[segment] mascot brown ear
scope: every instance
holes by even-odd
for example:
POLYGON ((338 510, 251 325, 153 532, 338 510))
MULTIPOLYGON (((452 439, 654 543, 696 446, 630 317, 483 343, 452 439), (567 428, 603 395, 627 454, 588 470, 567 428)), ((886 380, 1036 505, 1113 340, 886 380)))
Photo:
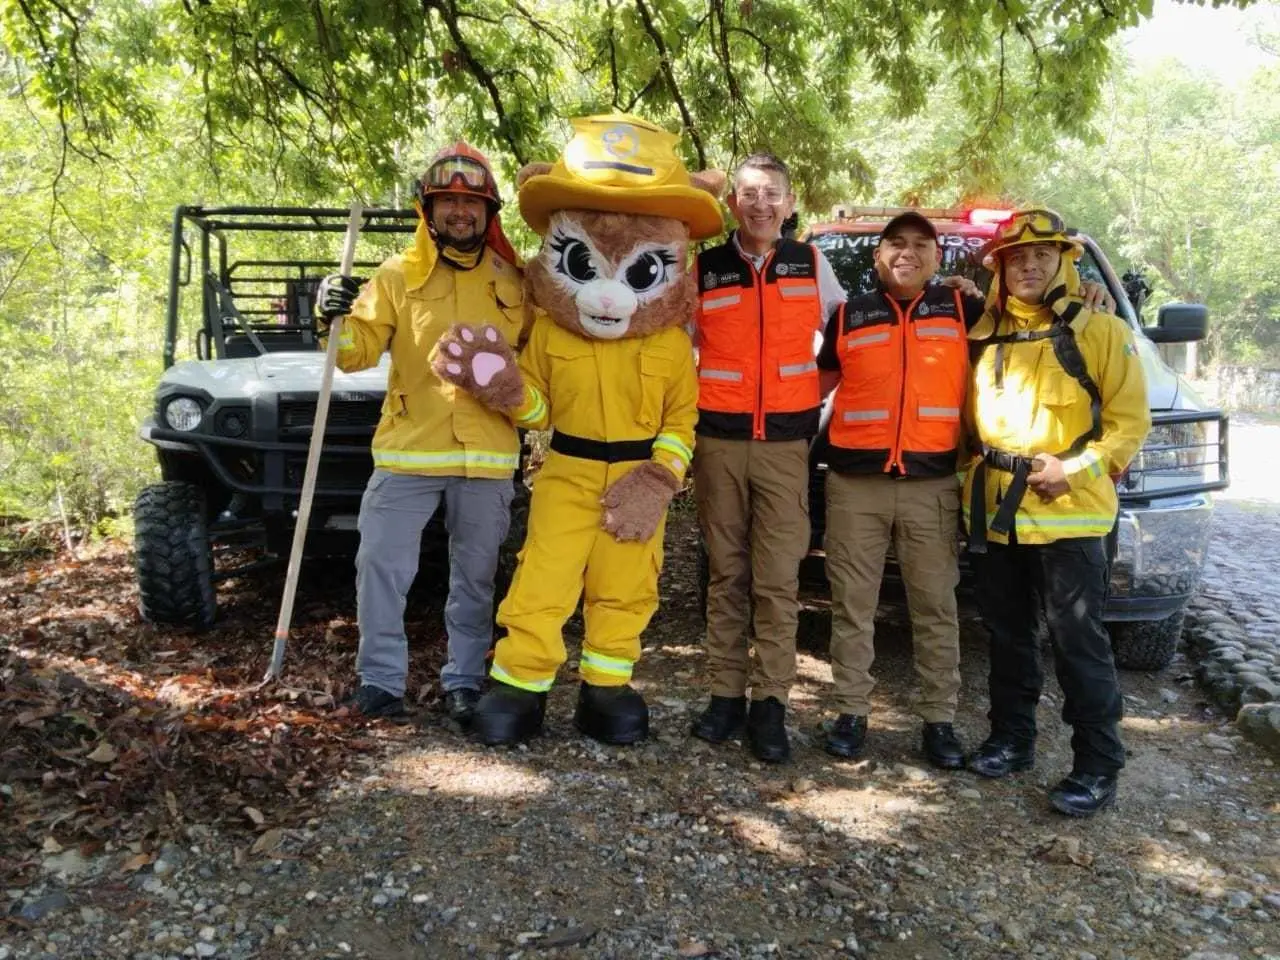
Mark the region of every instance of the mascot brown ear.
POLYGON ((517 175, 517 189, 532 177, 549 174, 553 168, 553 164, 542 162, 534 162, 526 165, 520 169, 517 175))
POLYGON ((724 171, 712 169, 698 172, 691 172, 689 175, 692 186, 705 191, 718 198, 722 195, 727 184, 727 177, 724 171))

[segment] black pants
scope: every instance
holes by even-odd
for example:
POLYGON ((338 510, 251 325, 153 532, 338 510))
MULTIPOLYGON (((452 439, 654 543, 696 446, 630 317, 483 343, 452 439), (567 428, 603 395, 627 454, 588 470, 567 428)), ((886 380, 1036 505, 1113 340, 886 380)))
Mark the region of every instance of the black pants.
POLYGON ((1046 632, 1052 644, 1058 681, 1064 693, 1063 720, 1073 727, 1074 772, 1113 776, 1124 764, 1124 752, 1117 729, 1124 709, 1110 642, 1102 618, 1110 574, 1105 538, 1073 538, 1042 545, 990 543, 986 553, 971 556, 980 611, 990 633, 989 718, 993 734, 1031 743, 1036 734, 1036 707, 1043 683, 1039 637, 1046 632))

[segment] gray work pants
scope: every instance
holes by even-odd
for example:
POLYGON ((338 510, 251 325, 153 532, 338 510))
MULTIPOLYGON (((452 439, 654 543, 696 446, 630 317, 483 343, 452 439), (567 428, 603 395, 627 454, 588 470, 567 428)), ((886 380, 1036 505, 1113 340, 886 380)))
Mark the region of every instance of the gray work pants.
POLYGON ((361 539, 356 559, 357 613, 360 632, 357 668, 362 684, 375 686, 399 697, 404 695, 408 667, 408 653, 404 622, 405 599, 418 571, 422 532, 444 498, 449 545, 449 585, 444 617, 448 640, 448 661, 441 672, 444 690, 463 688, 479 689, 485 677, 485 660, 492 643, 494 578, 500 549, 508 530, 514 488, 512 480, 396 474, 376 468, 363 495, 358 524, 361 539))

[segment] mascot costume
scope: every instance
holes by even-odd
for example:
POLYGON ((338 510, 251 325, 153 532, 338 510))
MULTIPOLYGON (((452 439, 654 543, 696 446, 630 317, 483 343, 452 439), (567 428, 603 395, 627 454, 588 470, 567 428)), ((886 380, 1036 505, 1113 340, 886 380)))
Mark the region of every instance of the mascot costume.
POLYGON ((641 650, 640 637, 657 606, 665 514, 692 459, 698 386, 687 325, 693 316, 697 289, 688 269, 690 241, 717 236, 724 228, 717 198, 726 180, 721 172, 689 173, 675 153, 676 137, 634 116, 612 115, 574 120, 575 135, 556 164, 527 164, 518 174, 520 213, 544 241, 525 271, 526 301, 536 309, 518 362, 496 329, 455 326, 441 341, 432 362, 437 373, 526 429, 553 429, 549 453, 534 482, 527 536, 511 586, 496 618, 507 632, 496 647, 491 677, 495 682, 477 705, 472 731, 485 744, 514 744, 541 733, 547 694, 566 655, 561 629, 583 596, 585 635, 579 666, 582 682, 574 721, 583 733, 608 744, 634 743, 648 734, 648 710, 643 697, 628 684, 641 650))

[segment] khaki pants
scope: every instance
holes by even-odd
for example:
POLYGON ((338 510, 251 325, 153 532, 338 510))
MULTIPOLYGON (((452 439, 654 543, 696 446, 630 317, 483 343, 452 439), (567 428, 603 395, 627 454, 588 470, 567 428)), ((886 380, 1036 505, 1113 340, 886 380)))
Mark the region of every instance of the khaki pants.
POLYGON ((831 651, 835 707, 842 713, 868 716, 874 681, 869 671, 874 659, 874 620, 888 545, 892 539, 905 584, 912 629, 915 665, 921 688, 917 711, 925 723, 953 721, 960 684, 958 619, 955 589, 958 582, 957 534, 960 503, 956 478, 896 479, 885 476, 844 475, 830 471, 827 476, 826 568, 832 591, 832 628, 831 651))
POLYGON ((726 697, 743 697, 749 685, 754 700, 775 697, 785 704, 795 677, 799 566, 811 541, 808 513, 808 441, 726 440, 699 436, 695 454, 694 484, 700 524, 710 559, 706 643, 712 674, 711 694, 726 697), (754 663, 749 652, 748 633, 754 626, 754 663))

